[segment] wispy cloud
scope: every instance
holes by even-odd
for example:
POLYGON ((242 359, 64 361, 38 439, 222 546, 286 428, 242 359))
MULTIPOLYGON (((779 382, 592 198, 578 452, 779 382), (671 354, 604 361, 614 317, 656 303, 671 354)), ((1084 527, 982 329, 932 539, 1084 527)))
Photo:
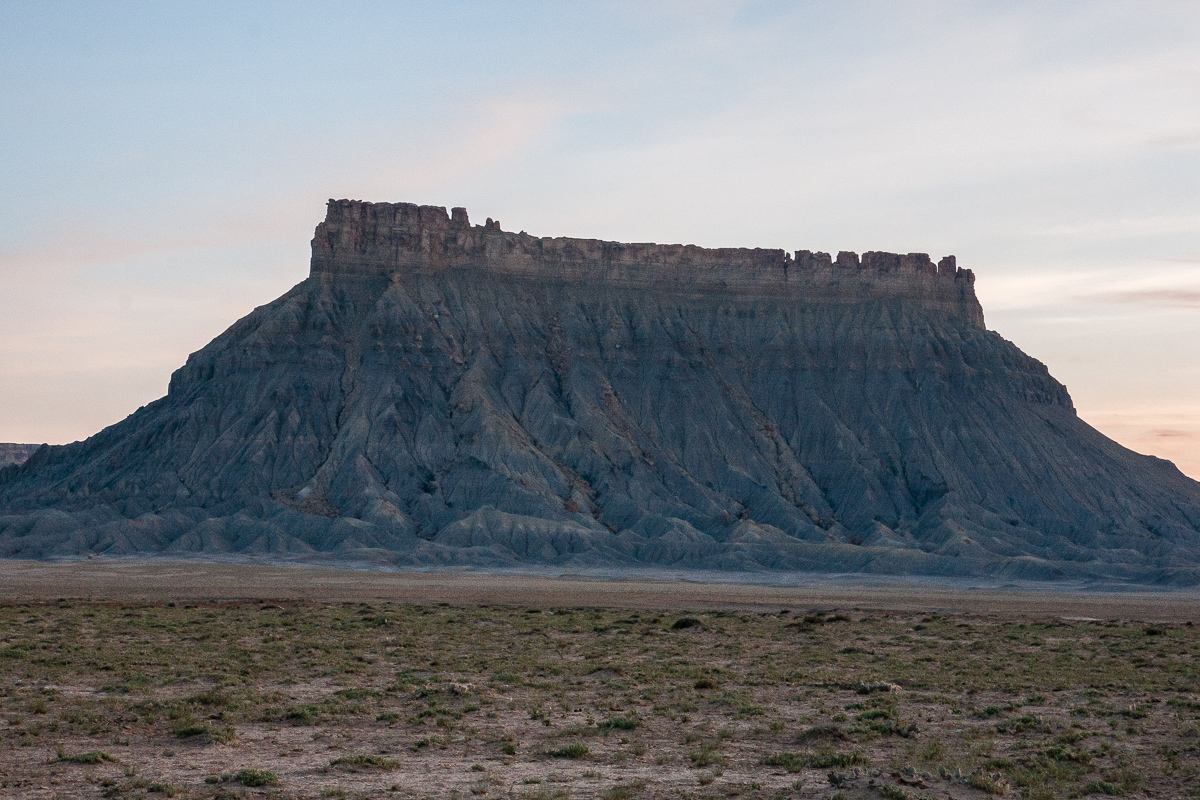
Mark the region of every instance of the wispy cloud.
POLYGON ((1080 295, 1079 299, 1096 302, 1132 304, 1155 307, 1200 309, 1200 290, 1184 289, 1148 289, 1144 290, 1109 291, 1080 295))
POLYGON ((157 242, 146 240, 120 239, 83 228, 67 231, 60 231, 48 241, 0 251, 0 276, 12 271, 41 270, 90 263, 99 263, 120 260, 149 253, 178 249, 198 244, 183 242, 157 242))
POLYGON ((1035 236, 1081 237, 1091 240, 1160 236, 1175 234, 1200 232, 1200 215, 1182 215, 1178 216, 1157 216, 1137 218, 1118 218, 1096 219, 1080 224, 1064 224, 1035 229, 1029 232, 1035 236))
POLYGON ((985 307, 992 310, 1008 310, 1062 307, 1077 304, 1095 306, 1103 304, 1178 309, 1200 309, 1200 263, 1192 259, 1178 258, 1135 263, 1120 268, 1092 269, 1055 269, 1048 266, 1037 271, 1004 274, 983 270, 978 279, 978 290, 985 307))

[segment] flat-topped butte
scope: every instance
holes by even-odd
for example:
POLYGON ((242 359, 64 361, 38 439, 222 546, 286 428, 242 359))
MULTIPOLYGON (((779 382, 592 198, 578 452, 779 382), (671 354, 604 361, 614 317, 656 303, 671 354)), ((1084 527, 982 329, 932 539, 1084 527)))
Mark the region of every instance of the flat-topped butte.
POLYGON ((233 325, 174 372, 167 395, 82 443, 41 448, 25 464, 0 469, 0 557, 84 558, 89 554, 331 561, 393 567, 762 570, 1118 581, 1187 586, 1200 585, 1200 486, 1168 463, 1127 451, 1078 419, 1067 391, 1040 363, 985 327, 969 271, 918 254, 822 254, 539 238, 471 224, 464 209, 334 201, 315 235, 311 273, 292 289, 233 325))

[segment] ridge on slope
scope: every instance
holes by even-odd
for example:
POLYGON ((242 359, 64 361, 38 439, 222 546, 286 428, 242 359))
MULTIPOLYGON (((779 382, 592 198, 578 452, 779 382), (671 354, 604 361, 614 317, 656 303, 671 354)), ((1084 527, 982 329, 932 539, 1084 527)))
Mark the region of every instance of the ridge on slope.
POLYGON ((1166 462, 1127 451, 1077 419, 1065 388, 1043 366, 985 327, 969 270, 919 254, 827 254, 538 238, 470 224, 464 209, 333 200, 316 231, 309 279, 233 325, 174 373, 167 395, 84 442, 40 449, 24 465, 0 471, 0 556, 59 557, 91 552, 335 558, 398 565, 641 564, 723 569, 780 569, 1048 578, 1089 576, 1192 584, 1200 573, 1200 487, 1166 462))

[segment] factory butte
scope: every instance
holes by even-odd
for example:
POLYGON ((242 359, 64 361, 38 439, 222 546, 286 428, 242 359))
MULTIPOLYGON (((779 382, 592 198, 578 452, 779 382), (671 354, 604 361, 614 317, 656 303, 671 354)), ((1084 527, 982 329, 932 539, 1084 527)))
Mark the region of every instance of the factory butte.
POLYGON ((1077 418, 1066 389, 1038 362, 986 327, 970 270, 922 254, 786 252, 538 237, 470 223, 465 209, 332 200, 314 236, 309 277, 236 323, 176 370, 166 396, 83 442, 39 449, 25 463, 0 470, 0 550, 6 557, 47 558, 147 554, 410 566, 641 568, 807 571, 1129 581, 1188 585, 1200 582, 1200 486, 1166 462, 1125 450, 1077 418))

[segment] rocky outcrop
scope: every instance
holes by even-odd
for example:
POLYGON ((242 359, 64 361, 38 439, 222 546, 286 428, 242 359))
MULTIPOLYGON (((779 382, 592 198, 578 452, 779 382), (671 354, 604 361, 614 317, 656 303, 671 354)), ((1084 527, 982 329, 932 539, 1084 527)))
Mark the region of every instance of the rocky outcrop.
POLYGON ((489 217, 483 226, 471 226, 465 208, 454 208, 449 216, 441 207, 342 200, 329 202, 326 220, 316 228, 310 274, 382 276, 466 271, 491 277, 517 278, 556 285, 582 285, 586 291, 633 288, 676 293, 695 292, 714 298, 730 294, 742 299, 792 299, 800 301, 900 298, 913 299, 925 307, 947 310, 983 328, 983 313, 974 293, 974 273, 957 267, 954 256, 948 256, 934 265, 927 254, 865 253, 861 260, 854 252, 839 252, 836 262, 825 253, 800 250, 793 256, 782 250, 733 248, 709 249, 688 245, 632 244, 575 238, 542 238, 504 231, 489 217))
POLYGON ((32 453, 42 445, 26 444, 0 443, 0 468, 12 465, 18 465, 24 463, 32 453))
POLYGON ((1077 418, 1066 390, 1039 363, 984 326, 970 271, 918 254, 795 253, 538 238, 470 224, 464 209, 333 201, 314 238, 311 276, 279 299, 251 313, 191 358, 172 378, 167 396, 82 443, 41 449, 23 465, 0 471, 0 555, 23 557, 152 552, 205 557, 228 553, 410 565, 649 565, 715 569, 764 569, 1196 582, 1200 557, 1200 487, 1168 463, 1120 448, 1077 418))

